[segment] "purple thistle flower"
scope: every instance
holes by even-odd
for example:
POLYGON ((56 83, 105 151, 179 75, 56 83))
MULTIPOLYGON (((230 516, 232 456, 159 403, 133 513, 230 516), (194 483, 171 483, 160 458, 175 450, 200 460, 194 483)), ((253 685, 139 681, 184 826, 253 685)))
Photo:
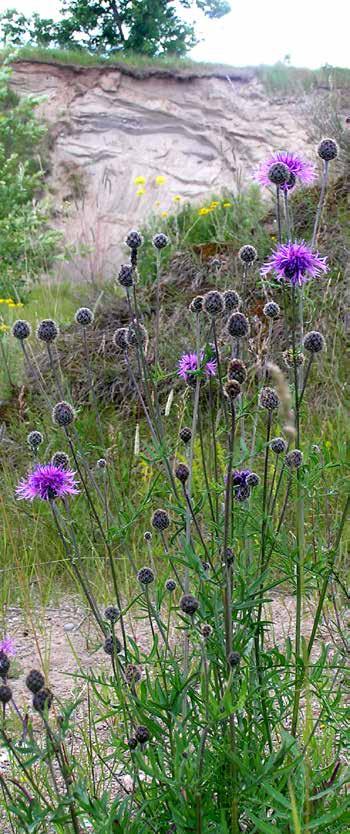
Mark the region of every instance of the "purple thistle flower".
POLYGON ((283 152, 277 152, 263 162, 256 172, 255 177, 258 182, 264 186, 271 186, 271 182, 268 175, 271 166, 279 162, 286 165, 290 172, 290 181, 280 188, 284 190, 291 190, 295 185, 297 179, 305 185, 311 184, 314 180, 316 176, 316 170, 314 165, 310 162, 293 153, 283 152))
POLYGON ((16 651, 15 644, 12 638, 8 636, 5 636, 0 642, 0 653, 2 652, 8 656, 12 657, 16 655, 16 651))
MULTIPOLYGON (((187 354, 183 354, 180 359, 178 365, 178 375, 184 379, 187 382, 196 377, 192 377, 193 372, 198 370, 198 358, 196 353, 189 353, 187 354)), ((215 376, 217 368, 217 365, 215 359, 209 359, 205 364, 203 368, 201 367, 204 357, 203 350, 200 355, 200 369, 205 371, 206 377, 215 376)))
POLYGON ((36 498, 47 501, 57 498, 62 498, 68 495, 78 494, 77 483, 74 477, 75 473, 71 470, 66 470, 48 463, 47 465, 39 465, 24 478, 20 482, 16 490, 17 499, 24 499, 32 501, 36 498))
POLYGON ((261 274, 264 276, 271 272, 275 273, 276 280, 288 283, 294 286, 300 286, 309 281, 310 279, 319 277, 323 273, 329 272, 325 257, 320 257, 319 253, 314 253, 304 240, 299 243, 295 241, 294 243, 279 244, 261 270, 261 274))
POLYGON ((250 487, 247 481, 248 478, 252 473, 250 469, 246 469, 244 470, 235 470, 232 474, 232 483, 233 491, 235 496, 238 501, 243 501, 250 497, 250 487))

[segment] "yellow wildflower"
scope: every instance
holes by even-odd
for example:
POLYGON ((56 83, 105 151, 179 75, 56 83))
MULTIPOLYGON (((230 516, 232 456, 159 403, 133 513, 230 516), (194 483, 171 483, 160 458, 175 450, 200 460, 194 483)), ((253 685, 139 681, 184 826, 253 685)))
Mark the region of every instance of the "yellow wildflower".
POLYGON ((200 216, 204 216, 210 213, 212 209, 209 207, 203 207, 198 210, 198 215, 200 216))
POLYGON ((146 181, 146 178, 143 176, 137 176, 136 178, 135 176, 134 183, 136 185, 145 185, 146 181))
POLYGON ((177 203, 181 201, 182 197, 179 195, 175 195, 173 198, 173 202, 177 203))
POLYGON ((219 201, 212 201, 211 203, 211 207, 214 208, 215 208, 219 205, 219 201))
POLYGON ((23 307, 23 304, 20 302, 15 302, 11 300, 8 300, 7 303, 8 307, 11 308, 19 308, 23 307))
POLYGON ((227 208, 232 206, 232 203, 228 202, 224 202, 223 205, 224 208, 227 208))
POLYGON ((9 331, 10 330, 9 326, 4 323, 0 323, 0 333, 4 333, 9 331))
POLYGON ((167 211, 163 211, 161 215, 161 216, 165 218, 168 217, 168 213, 167 211))
POLYGON ((161 175, 157 175, 155 179, 155 181, 156 185, 161 186, 166 182, 166 180, 165 176, 161 175))
POLYGON ((140 187, 136 192, 136 196, 143 196, 146 192, 144 188, 142 187, 140 187))

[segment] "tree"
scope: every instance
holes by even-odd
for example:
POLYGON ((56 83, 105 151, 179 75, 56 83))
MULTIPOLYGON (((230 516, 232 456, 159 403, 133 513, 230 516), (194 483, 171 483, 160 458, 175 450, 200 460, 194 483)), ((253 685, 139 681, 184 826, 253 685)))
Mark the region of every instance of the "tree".
POLYGON ((67 48, 78 48, 107 55, 120 52, 135 52, 151 56, 175 54, 182 56, 197 43, 194 25, 183 20, 179 14, 181 8, 194 11, 199 10, 212 19, 221 17, 229 12, 230 6, 226 0, 166 0, 62 0, 60 21, 56 22, 49 18, 42 18, 37 14, 27 18, 13 9, 9 9, 0 15, 0 31, 3 44, 20 46, 26 45, 67 48))

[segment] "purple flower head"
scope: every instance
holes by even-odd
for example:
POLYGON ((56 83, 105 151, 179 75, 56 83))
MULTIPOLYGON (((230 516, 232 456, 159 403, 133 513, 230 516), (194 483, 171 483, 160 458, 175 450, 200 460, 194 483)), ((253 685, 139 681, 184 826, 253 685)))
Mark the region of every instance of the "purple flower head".
POLYGON ((297 178, 305 185, 311 184, 314 180, 316 176, 316 170, 314 165, 310 162, 300 157, 296 154, 285 152, 277 152, 264 161, 257 170, 255 177, 258 182, 264 186, 272 186, 268 174, 272 165, 279 162, 286 165, 290 172, 290 181, 280 188, 284 190, 290 190, 295 186, 297 178))
POLYGON ((275 273, 276 280, 288 283, 294 286, 300 286, 309 281, 310 279, 319 277, 323 273, 329 272, 325 257, 320 257, 319 253, 314 253, 304 240, 299 243, 295 241, 294 243, 279 244, 261 270, 261 274, 264 276, 271 272, 275 273))
MULTIPOLYGON (((183 354, 180 359, 178 365, 178 375, 184 379, 188 383, 195 381, 197 375, 192 372, 198 371, 198 358, 196 353, 189 353, 187 354, 183 354)), ((206 362, 203 351, 201 351, 199 369, 203 371, 207 377, 215 376, 217 367, 216 362, 214 358, 210 358, 206 362)))
POLYGON ((232 481, 233 491, 235 496, 238 501, 242 501, 247 499, 250 495, 250 487, 247 481, 248 477, 252 474, 250 469, 246 469, 244 470, 235 470, 232 474, 232 481))
POLYGON ((68 495, 78 494, 77 483, 74 477, 75 473, 70 470, 66 470, 48 463, 47 465, 39 465, 28 474, 27 477, 22 479, 16 490, 16 494, 18 499, 34 500, 36 498, 43 500, 52 500, 58 498, 62 498, 68 495))
POLYGON ((0 653, 3 653, 8 656, 12 657, 16 655, 16 650, 14 642, 12 638, 8 636, 5 636, 0 642, 0 653))

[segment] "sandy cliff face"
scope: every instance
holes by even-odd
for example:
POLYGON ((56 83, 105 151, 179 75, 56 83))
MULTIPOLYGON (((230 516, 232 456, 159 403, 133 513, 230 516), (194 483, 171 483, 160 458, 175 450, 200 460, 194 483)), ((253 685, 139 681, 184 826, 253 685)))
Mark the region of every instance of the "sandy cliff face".
POLYGON ((259 81, 255 77, 182 79, 160 77, 136 78, 109 67, 75 67, 22 61, 14 65, 13 86, 20 95, 36 94, 45 97, 40 107, 41 114, 50 124, 52 165, 51 184, 57 209, 57 224, 63 228, 70 241, 94 245, 86 267, 93 272, 110 273, 115 267, 125 232, 142 221, 152 211, 161 212, 172 208, 175 194, 185 199, 202 200, 223 188, 236 189, 238 180, 248 182, 256 165, 271 149, 290 148, 301 150, 307 142, 302 108, 297 100, 269 99, 259 81), (134 179, 138 174, 146 177, 146 195, 136 196, 134 179), (158 174, 167 178, 164 186, 157 186, 154 179, 158 174))

